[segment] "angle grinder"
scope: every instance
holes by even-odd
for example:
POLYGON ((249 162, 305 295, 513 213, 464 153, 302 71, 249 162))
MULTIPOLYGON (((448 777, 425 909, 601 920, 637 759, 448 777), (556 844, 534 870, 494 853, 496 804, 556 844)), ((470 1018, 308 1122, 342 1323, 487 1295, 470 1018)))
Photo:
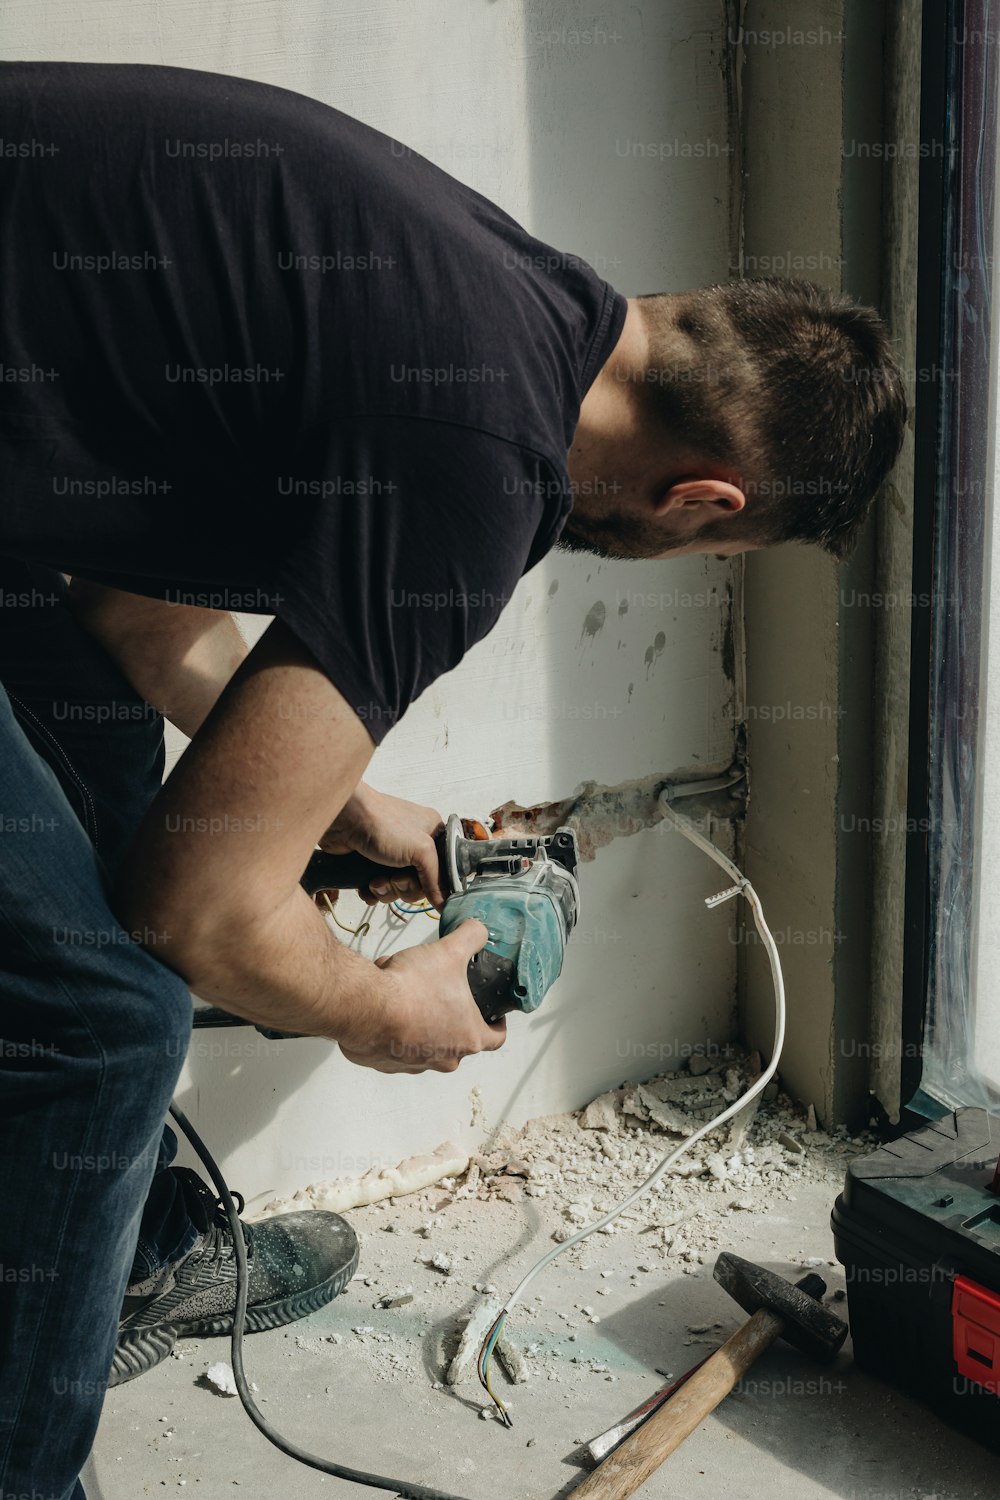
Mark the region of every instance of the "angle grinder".
MULTIPOLYGON (((490 933, 485 947, 470 959, 467 982, 485 1021, 492 1023, 515 1009, 528 1014, 536 1009, 561 972, 567 942, 579 915, 578 854, 575 831, 563 825, 550 835, 491 836, 479 823, 452 815, 437 838, 442 888, 447 893, 438 928, 439 936, 452 931, 460 922, 476 917, 490 933)), ((311 897, 324 890, 363 889, 373 882, 417 874, 411 866, 403 870, 380 865, 357 853, 333 854, 316 850, 300 882, 311 897)), ((214 1005, 196 1006, 192 1022, 195 1029, 253 1024, 214 1005)), ((258 1032, 275 1040, 299 1035, 257 1025, 258 1032)))
MULTIPOLYGON (((575 832, 563 826, 550 835, 490 836, 480 824, 451 815, 436 841, 441 861, 442 889, 447 893, 438 930, 442 936, 470 917, 482 921, 490 934, 485 947, 470 960, 468 974, 470 988, 484 1019, 491 1023, 511 1011, 534 1012, 561 972, 567 941, 579 915, 579 889, 576 874, 578 855, 575 832)), ((312 856, 301 882, 310 896, 329 889, 362 889, 373 881, 397 878, 403 872, 381 866, 358 854, 336 855, 318 851, 312 856)))

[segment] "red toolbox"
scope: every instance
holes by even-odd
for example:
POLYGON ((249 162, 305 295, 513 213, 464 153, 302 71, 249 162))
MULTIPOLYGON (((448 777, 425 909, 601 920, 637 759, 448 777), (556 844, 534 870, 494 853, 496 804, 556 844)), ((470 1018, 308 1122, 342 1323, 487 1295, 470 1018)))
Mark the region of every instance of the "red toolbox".
POLYGON ((980 1109, 964 1108, 851 1162, 843 1191, 831 1216, 837 1256, 845 1268, 854 1358, 859 1365, 931 1404, 943 1418, 1000 1451, 1000 1178, 996 1175, 1000 1148, 1000 1118, 980 1109))

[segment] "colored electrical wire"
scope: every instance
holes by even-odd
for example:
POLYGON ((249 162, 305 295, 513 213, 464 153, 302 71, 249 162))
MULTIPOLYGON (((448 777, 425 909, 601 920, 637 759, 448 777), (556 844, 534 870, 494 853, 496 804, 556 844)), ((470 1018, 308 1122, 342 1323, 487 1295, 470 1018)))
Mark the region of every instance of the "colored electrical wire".
POLYGON ((358 928, 352 929, 341 923, 336 914, 333 903, 329 899, 328 892, 324 890, 319 892, 327 908, 329 913, 337 927, 353 936, 362 937, 370 930, 370 923, 367 919, 361 923, 358 928))
POLYGON ((527 1273, 507 1300, 487 1334, 481 1349, 477 1366, 480 1382, 493 1402, 504 1425, 509 1428, 513 1425, 505 1405, 491 1389, 489 1381, 490 1360, 506 1318, 535 1277, 556 1257, 611 1222, 643 1196, 688 1149, 740 1111, 767 1086, 776 1071, 784 1041, 785 1023, 785 993, 779 955, 773 936, 765 920, 757 892, 735 864, 686 820, 679 817, 669 805, 670 788, 661 795, 666 818, 674 827, 724 869, 733 881, 732 887, 705 899, 710 909, 741 893, 750 905, 755 924, 768 954, 775 995, 775 1029, 771 1057, 767 1067, 745 1093, 713 1119, 702 1126, 659 1162, 657 1167, 618 1207, 547 1252, 527 1273))
POLYGON ((440 915, 428 904, 417 906, 407 906, 401 901, 394 901, 390 903, 393 910, 400 914, 404 913, 408 916, 422 914, 436 921, 440 921, 440 915))
POLYGON ((505 1319, 506 1310, 498 1315, 487 1334, 477 1362, 477 1370, 481 1383, 493 1401, 505 1426, 509 1427, 513 1425, 506 1408, 493 1391, 489 1379, 489 1363, 502 1325, 505 1319))

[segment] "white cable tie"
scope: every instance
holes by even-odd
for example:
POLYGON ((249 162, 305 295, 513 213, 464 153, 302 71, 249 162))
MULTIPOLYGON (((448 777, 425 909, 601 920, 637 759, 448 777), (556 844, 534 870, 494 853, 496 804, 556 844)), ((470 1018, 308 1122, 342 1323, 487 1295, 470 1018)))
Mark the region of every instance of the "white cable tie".
POLYGON ((744 880, 736 884, 705 899, 705 903, 708 908, 712 909, 733 897, 740 894, 747 882, 744 880))

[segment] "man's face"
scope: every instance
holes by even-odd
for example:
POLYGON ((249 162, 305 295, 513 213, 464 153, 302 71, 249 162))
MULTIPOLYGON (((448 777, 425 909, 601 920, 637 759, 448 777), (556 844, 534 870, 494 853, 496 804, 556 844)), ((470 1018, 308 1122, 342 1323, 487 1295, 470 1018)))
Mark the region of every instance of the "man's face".
POLYGON ((675 443, 667 443, 651 422, 639 420, 631 409, 621 428, 595 433, 579 429, 566 460, 574 504, 556 546, 562 551, 586 553, 604 558, 660 560, 695 553, 727 556, 754 549, 759 543, 750 539, 740 476, 675 443))
POLYGON ((759 544, 735 537, 725 537, 727 524, 738 530, 739 515, 710 520, 700 527, 683 524, 677 511, 655 516, 648 509, 606 502, 602 505, 590 497, 585 509, 575 502, 556 545, 557 550, 595 555, 601 558, 663 560, 691 554, 711 554, 721 558, 756 549, 759 544))

